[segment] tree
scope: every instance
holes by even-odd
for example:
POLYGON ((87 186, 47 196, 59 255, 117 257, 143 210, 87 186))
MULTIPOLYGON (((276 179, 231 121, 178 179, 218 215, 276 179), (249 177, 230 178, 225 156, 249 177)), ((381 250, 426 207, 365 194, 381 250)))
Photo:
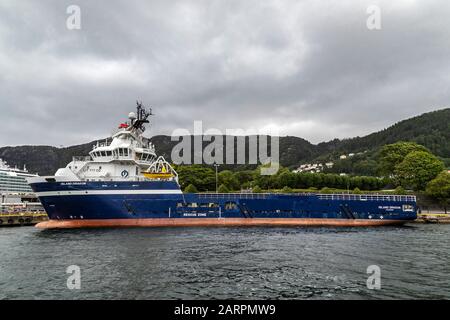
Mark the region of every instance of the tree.
POLYGON ((401 186, 398 186, 394 191, 395 194, 398 195, 404 195, 406 194, 406 190, 401 186))
POLYGON ((255 193, 261 193, 262 191, 262 190, 257 184, 254 188, 253 186, 252 192, 255 193))
POLYGON ((424 190, 428 182, 435 178, 444 168, 443 163, 435 156, 428 152, 422 151, 414 151, 409 153, 400 164, 396 166, 395 173, 402 186, 409 186, 416 190, 424 190))
POLYGON ((360 189, 357 187, 355 188, 354 188, 352 193, 355 194, 361 194, 362 193, 360 189))
POLYGON ((218 189, 218 193, 227 193, 231 191, 228 189, 226 185, 222 184, 221 184, 218 189))
POLYGON ((225 171, 221 171, 218 175, 218 180, 219 184, 224 185, 227 189, 232 190, 239 190, 240 188, 240 184, 236 177, 232 172, 228 170, 223 170, 225 171))
POLYGON ((286 186, 282 188, 281 192, 284 193, 292 193, 292 189, 290 187, 286 186))
POLYGON ((426 193, 430 196, 435 199, 444 207, 445 213, 447 213, 447 207, 450 203, 450 173, 443 171, 435 178, 428 183, 426 189, 426 193))
POLYGON ((249 170, 245 170, 243 171, 238 171, 233 173, 234 178, 240 183, 241 187, 241 188, 245 188, 253 179, 253 171, 249 170))
POLYGON ((379 154, 380 168, 380 173, 387 175, 392 175, 395 171, 396 167, 400 164, 409 153, 417 151, 429 152, 429 150, 423 146, 413 142, 398 142, 393 144, 389 144, 382 147, 379 154))
POLYGON ((295 186, 296 179, 295 174, 288 171, 286 171, 277 176, 277 185, 280 187, 285 187, 283 186, 291 187, 291 188, 295 186))
POLYGON ((196 187, 192 184, 189 184, 184 190, 185 193, 197 193, 198 191, 196 187))
POLYGON ((332 192, 332 190, 331 189, 327 187, 323 187, 320 191, 320 193, 325 194, 331 194, 332 192))
POLYGON ((215 190, 215 171, 211 168, 200 165, 180 165, 175 167, 178 174, 181 187, 185 188, 191 184, 195 186, 201 191, 215 190))

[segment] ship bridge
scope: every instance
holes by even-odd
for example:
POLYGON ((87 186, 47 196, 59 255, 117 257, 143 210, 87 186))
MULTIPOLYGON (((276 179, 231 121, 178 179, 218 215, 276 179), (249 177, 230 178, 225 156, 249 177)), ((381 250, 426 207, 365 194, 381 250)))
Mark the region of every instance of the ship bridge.
POLYGON ((114 135, 111 142, 107 140, 102 143, 98 142, 90 153, 90 156, 94 162, 125 161, 132 161, 141 167, 150 166, 156 157, 155 148, 153 144, 148 139, 136 138, 132 132, 126 131, 119 132, 114 135))
POLYGON ((147 118, 152 115, 151 111, 146 111, 139 102, 137 108, 137 113, 131 112, 128 117, 128 121, 119 124, 112 137, 101 142, 97 142, 89 153, 89 157, 74 157, 72 161, 64 168, 59 169, 54 176, 58 179, 81 181, 101 181, 157 179, 177 179, 177 174, 163 158, 157 158, 154 146, 149 139, 143 136, 145 129, 145 124, 149 122, 147 118))

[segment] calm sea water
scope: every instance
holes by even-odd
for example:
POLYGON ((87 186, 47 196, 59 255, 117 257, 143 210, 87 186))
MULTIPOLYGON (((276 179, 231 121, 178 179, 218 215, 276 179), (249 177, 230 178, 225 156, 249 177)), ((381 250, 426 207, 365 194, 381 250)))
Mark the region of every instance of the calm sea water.
POLYGON ((427 225, 415 224, 410 226, 354 229, 316 228, 184 228, 67 230, 59 231, 39 230, 32 227, 0 228, 0 299, 221 299, 232 298, 255 299, 357 299, 450 298, 450 225, 427 225), (67 277, 66 269, 70 264, 81 267, 81 290, 69 290, 66 285, 67 277), (381 290, 369 290, 366 286, 368 265, 378 265, 381 269, 381 290))

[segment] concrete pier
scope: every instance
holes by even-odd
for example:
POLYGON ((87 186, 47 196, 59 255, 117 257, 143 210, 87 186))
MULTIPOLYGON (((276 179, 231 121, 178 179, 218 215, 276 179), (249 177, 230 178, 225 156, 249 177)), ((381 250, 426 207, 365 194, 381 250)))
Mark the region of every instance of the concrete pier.
POLYGON ((0 227, 9 226, 17 226, 34 225, 41 222, 49 220, 46 213, 23 212, 18 213, 4 213, 0 214, 0 227))
POLYGON ((420 223, 450 223, 450 216, 449 214, 441 213, 423 213, 417 215, 417 219, 413 222, 420 223))

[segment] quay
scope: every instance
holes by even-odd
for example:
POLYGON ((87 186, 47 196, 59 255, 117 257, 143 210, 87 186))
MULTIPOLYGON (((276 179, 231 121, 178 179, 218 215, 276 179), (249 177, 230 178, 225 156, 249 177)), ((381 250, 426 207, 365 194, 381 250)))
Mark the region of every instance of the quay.
POLYGON ((48 217, 46 213, 38 212, 22 212, 18 213, 0 213, 0 227, 7 226, 17 226, 34 225, 41 222, 47 221, 48 217))
POLYGON ((0 203, 0 227, 5 226, 15 226, 34 225, 38 223, 43 222, 48 220, 48 216, 42 206, 40 202, 27 202, 23 203, 22 202, 18 203, 0 203))
POLYGON ((417 215, 417 219, 412 222, 416 223, 449 223, 450 225, 450 214, 440 213, 422 213, 417 215))

